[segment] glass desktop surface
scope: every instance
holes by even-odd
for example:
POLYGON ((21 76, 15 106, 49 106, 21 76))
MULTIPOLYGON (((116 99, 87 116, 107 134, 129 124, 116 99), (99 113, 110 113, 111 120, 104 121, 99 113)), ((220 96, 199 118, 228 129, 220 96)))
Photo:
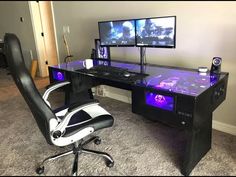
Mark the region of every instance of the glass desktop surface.
MULTIPOLYGON (((94 66, 102 64, 103 65, 108 65, 127 69, 131 72, 142 73, 148 74, 149 75, 140 80, 137 80, 133 85, 159 90, 182 94, 192 96, 197 96, 199 95, 210 87, 216 84, 223 76, 223 74, 219 75, 212 75, 208 72, 203 74, 199 73, 197 70, 191 69, 186 69, 174 67, 150 65, 145 65, 142 69, 139 64, 122 62, 120 61, 110 61, 104 62, 97 60, 94 61, 94 66)), ((51 66, 51 67, 74 72, 79 72, 80 69, 84 69, 83 64, 83 60, 78 60, 76 61, 70 62, 67 64, 63 63, 55 66, 51 66)), ((99 75, 95 77, 100 77, 99 75)))

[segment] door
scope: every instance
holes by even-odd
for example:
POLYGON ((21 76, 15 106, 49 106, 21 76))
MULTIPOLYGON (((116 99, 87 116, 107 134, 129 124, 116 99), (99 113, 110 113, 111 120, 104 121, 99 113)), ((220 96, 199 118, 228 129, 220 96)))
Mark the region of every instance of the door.
POLYGON ((39 75, 41 77, 46 77, 49 75, 48 70, 48 66, 53 65, 57 65, 58 63, 58 56, 56 43, 55 32, 54 27, 52 6, 50 1, 29 1, 29 7, 30 9, 33 28, 35 40, 38 59, 38 63, 39 75))

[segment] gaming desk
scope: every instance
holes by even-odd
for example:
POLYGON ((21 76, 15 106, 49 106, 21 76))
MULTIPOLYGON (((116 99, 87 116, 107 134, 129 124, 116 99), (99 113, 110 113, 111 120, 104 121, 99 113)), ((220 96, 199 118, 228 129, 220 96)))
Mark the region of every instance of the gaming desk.
POLYGON ((80 60, 49 67, 50 83, 63 80, 69 80, 73 85, 66 90, 67 97, 67 102, 73 102, 77 98, 82 98, 78 94, 93 96, 87 92, 92 88, 99 85, 107 85, 132 91, 132 112, 143 116, 154 121, 158 121, 168 125, 177 127, 185 130, 186 140, 185 152, 181 166, 181 173, 188 176, 192 170, 201 159, 211 148, 212 130, 212 112, 225 100, 226 96, 228 77, 229 74, 225 72, 218 74, 200 73, 195 69, 191 69, 172 67, 153 65, 148 65, 140 66, 139 64, 117 61, 94 60, 94 65, 107 65, 124 68, 130 72, 141 76, 136 80, 122 77, 110 77, 104 74, 94 72, 90 72, 83 67, 83 60, 80 60))
POLYGON ((6 58, 4 54, 3 55, 3 50, 4 44, 0 38, 0 69, 2 67, 3 68, 7 68, 8 66, 6 58))

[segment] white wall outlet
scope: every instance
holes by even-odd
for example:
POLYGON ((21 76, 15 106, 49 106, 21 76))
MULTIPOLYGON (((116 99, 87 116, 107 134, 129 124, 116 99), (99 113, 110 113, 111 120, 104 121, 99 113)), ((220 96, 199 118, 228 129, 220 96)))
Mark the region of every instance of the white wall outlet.
POLYGON ((22 17, 20 17, 20 21, 23 22, 24 22, 24 18, 22 17))
POLYGON ((105 96, 105 91, 103 86, 97 86, 96 89, 96 95, 101 96, 105 97, 103 96, 105 96))
POLYGON ((66 26, 63 26, 63 33, 65 34, 69 34, 70 33, 70 29, 68 25, 64 25, 66 26))
POLYGON ((31 49, 30 51, 30 57, 32 61, 33 59, 33 54, 31 49))

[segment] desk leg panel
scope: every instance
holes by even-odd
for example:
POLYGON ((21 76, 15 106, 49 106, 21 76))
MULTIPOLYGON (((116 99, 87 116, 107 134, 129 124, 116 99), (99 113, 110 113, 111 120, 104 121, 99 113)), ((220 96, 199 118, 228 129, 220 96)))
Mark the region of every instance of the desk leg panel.
POLYGON ((212 130, 212 113, 203 117, 207 120, 206 122, 199 127, 194 127, 194 125, 192 129, 187 129, 185 130, 186 134, 186 149, 184 157, 183 164, 181 169, 181 173, 186 176, 190 174, 193 169, 204 156, 211 148, 212 130))

